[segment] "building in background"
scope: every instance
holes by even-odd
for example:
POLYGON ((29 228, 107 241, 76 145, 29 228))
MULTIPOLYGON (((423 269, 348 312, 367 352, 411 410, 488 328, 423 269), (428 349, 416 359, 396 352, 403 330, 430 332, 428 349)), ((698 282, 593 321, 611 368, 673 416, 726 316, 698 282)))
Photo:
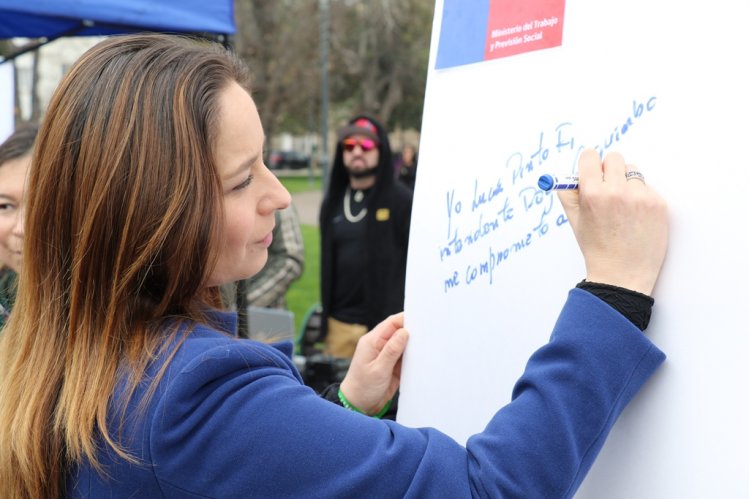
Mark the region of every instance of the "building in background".
MULTIPOLYGON (((54 91, 63 76, 77 59, 87 50, 104 38, 98 37, 65 37, 52 41, 36 50, 19 56, 11 62, 5 64, 13 64, 16 73, 15 102, 17 117, 21 122, 40 118, 44 113, 54 91)), ((14 44, 21 48, 32 41, 28 39, 18 38, 13 40, 14 44)))
POLYGON ((14 76, 12 64, 9 63, 5 64, 0 64, 0 143, 10 136, 14 129, 14 85, 14 76))

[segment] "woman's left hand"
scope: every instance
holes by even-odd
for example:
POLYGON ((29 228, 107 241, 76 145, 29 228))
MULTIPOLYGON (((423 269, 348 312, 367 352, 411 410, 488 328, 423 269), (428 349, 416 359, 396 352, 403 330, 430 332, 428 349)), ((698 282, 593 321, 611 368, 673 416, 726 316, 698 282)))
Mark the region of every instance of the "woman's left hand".
POLYGON ((404 314, 401 312, 386 319, 369 332, 363 336, 359 340, 348 371, 340 386, 341 390, 350 403, 369 415, 376 414, 392 399, 400 384, 401 361, 408 339, 408 331, 403 328, 404 314))

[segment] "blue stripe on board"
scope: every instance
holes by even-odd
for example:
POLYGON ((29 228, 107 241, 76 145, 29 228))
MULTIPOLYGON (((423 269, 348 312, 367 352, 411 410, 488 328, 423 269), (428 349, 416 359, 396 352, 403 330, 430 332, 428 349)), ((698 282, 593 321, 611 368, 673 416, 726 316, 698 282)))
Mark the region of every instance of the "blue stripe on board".
POLYGON ((436 59, 436 69, 441 69, 484 61, 487 34, 490 0, 444 0, 443 12, 438 51, 436 59))

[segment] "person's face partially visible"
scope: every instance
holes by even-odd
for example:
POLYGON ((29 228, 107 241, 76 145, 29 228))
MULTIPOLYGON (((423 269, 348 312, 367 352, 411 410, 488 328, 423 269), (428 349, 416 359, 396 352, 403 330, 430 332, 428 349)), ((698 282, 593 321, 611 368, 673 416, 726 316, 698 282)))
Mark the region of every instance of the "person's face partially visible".
POLYGON ((379 149, 376 142, 368 137, 361 135, 353 135, 343 139, 343 161, 344 165, 351 175, 355 176, 365 172, 374 168, 378 165, 379 159, 379 149))
POLYGON ((222 239, 219 244, 219 254, 216 266, 208 280, 208 285, 213 286, 248 278, 260 271, 265 265, 275 223, 275 211, 287 207, 291 201, 289 193, 263 163, 263 145, 265 138, 256 106, 248 93, 236 83, 232 83, 222 94, 219 126, 215 149, 217 168, 222 181, 225 218, 222 239))
POLYGON ((415 156, 415 152, 412 146, 405 146, 402 151, 402 158, 404 163, 408 165, 412 163, 415 156))
POLYGON ((31 154, 22 157, 7 161, 0 167, 0 264, 8 266, 16 272, 20 272, 22 261, 23 231, 23 224, 16 224, 21 208, 26 177, 31 161, 31 154))

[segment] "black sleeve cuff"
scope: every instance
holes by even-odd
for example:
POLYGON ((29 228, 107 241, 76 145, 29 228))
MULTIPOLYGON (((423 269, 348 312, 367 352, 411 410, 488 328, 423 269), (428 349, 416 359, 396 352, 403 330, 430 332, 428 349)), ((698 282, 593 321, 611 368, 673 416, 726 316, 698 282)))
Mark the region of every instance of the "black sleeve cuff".
POLYGON ((340 387, 340 383, 334 383, 329 385, 319 393, 320 397, 333 403, 340 406, 344 406, 343 405, 339 398, 338 393, 340 387))
POLYGON ((646 329, 649 323, 654 302, 653 298, 647 295, 621 287, 606 284, 590 282, 583 280, 576 287, 589 292, 605 302, 615 309, 642 331, 646 329))

